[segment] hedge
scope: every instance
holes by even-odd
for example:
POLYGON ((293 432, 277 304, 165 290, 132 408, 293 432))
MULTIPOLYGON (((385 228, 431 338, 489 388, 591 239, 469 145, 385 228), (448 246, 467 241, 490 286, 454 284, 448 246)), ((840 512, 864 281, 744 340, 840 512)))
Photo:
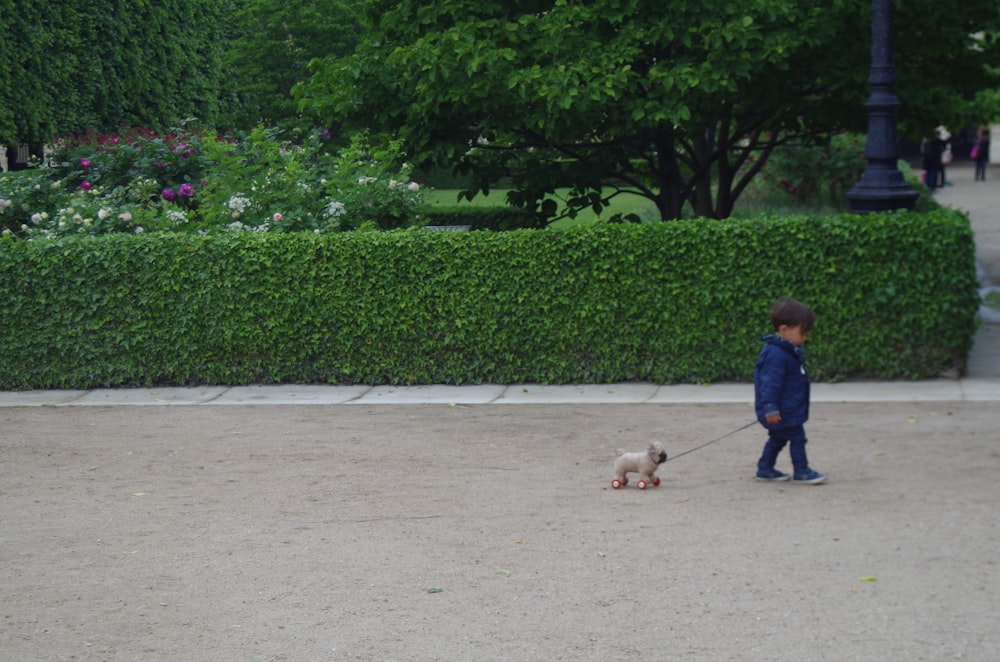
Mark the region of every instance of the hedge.
POLYGON ((965 367, 977 324, 978 303, 973 237, 967 217, 950 209, 926 213, 682 222, 491 233, 414 230, 323 235, 236 233, 218 236, 128 235, 0 243, 0 294, 5 305, 0 328, 0 390, 251 383, 410 384, 435 383, 602 383, 637 380, 665 383, 750 380, 761 335, 770 331, 766 313, 775 298, 791 294, 811 304, 819 318, 807 346, 813 380, 923 378, 965 367))

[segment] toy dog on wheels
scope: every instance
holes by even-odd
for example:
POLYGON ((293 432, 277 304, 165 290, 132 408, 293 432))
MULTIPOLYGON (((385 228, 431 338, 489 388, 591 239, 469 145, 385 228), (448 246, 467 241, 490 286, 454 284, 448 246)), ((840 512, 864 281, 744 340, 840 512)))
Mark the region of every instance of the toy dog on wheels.
POLYGON ((646 452, 626 452, 620 449, 616 451, 617 457, 614 466, 614 477, 611 484, 615 490, 628 485, 628 473, 639 473, 639 478, 636 487, 640 490, 646 489, 648 485, 658 486, 662 480, 654 474, 658 467, 667 460, 667 455, 660 442, 652 442, 646 452))

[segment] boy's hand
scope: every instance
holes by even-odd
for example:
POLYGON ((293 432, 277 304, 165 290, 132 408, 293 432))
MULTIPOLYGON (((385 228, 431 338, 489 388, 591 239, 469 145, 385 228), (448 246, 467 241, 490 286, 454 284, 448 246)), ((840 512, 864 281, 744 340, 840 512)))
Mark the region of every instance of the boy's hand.
POLYGON ((772 424, 776 424, 781 421, 781 417, 780 413, 776 413, 768 416, 766 418, 767 423, 772 424))

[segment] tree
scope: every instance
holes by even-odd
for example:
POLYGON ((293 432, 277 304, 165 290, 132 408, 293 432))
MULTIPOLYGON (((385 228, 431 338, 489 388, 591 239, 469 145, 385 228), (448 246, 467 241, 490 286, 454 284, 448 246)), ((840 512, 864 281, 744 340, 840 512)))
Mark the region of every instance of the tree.
POLYGON ((239 104, 233 113, 224 120, 225 124, 247 129, 259 123, 269 126, 295 124, 301 116, 291 92, 293 87, 308 76, 307 66, 312 59, 323 57, 342 57, 350 54, 362 38, 360 0, 240 0, 240 6, 236 14, 232 42, 227 52, 226 61, 233 71, 239 104))
POLYGON ((168 126, 190 115, 211 124, 219 110, 224 71, 220 65, 225 18, 230 12, 230 0, 160 0, 156 2, 127 2, 123 0, 34 0, 30 2, 0 0, 0 144, 40 143, 64 133, 115 128, 124 125, 168 126))
MULTIPOLYGON (((703 0, 697 3, 644 0, 516 0, 509 2, 450 0, 435 2, 372 0, 368 10, 373 32, 351 58, 330 58, 315 64, 313 78, 301 91, 309 106, 326 118, 363 121, 403 137, 415 160, 474 173, 477 190, 487 191, 500 175, 513 178, 512 202, 534 207, 558 186, 571 186, 570 209, 603 206, 610 197, 628 191, 654 201, 664 219, 680 218, 687 203, 698 216, 720 218, 730 215, 735 201, 778 146, 792 142, 808 142, 842 129, 864 130, 869 60, 870 4, 859 0, 834 0, 820 5, 789 0, 703 0)), ((994 0, 908 3, 898 22, 909 27, 897 39, 897 62, 904 62, 899 95, 919 110, 908 119, 938 123, 958 92, 998 79, 984 67, 1000 57, 995 41, 972 49, 972 33, 980 29, 996 35, 1000 10, 994 0)))

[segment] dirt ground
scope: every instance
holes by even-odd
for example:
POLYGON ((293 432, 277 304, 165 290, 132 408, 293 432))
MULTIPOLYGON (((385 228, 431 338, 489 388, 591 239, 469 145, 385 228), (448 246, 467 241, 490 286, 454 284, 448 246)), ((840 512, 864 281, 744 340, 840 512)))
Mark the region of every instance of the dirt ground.
MULTIPOLYGON (((755 483, 751 475, 765 435, 754 426, 661 466, 659 488, 611 490, 610 479, 615 447, 639 450, 659 438, 672 456, 728 433, 753 419, 749 405, 541 405, 33 407, 2 409, 0 576, 0 657, 4 660, 401 660, 909 660, 1000 660, 1000 532, 996 507, 1000 492, 996 403, 813 404, 809 459, 831 479, 823 486, 755 483)), ((786 450, 778 468, 789 469, 786 450)))

